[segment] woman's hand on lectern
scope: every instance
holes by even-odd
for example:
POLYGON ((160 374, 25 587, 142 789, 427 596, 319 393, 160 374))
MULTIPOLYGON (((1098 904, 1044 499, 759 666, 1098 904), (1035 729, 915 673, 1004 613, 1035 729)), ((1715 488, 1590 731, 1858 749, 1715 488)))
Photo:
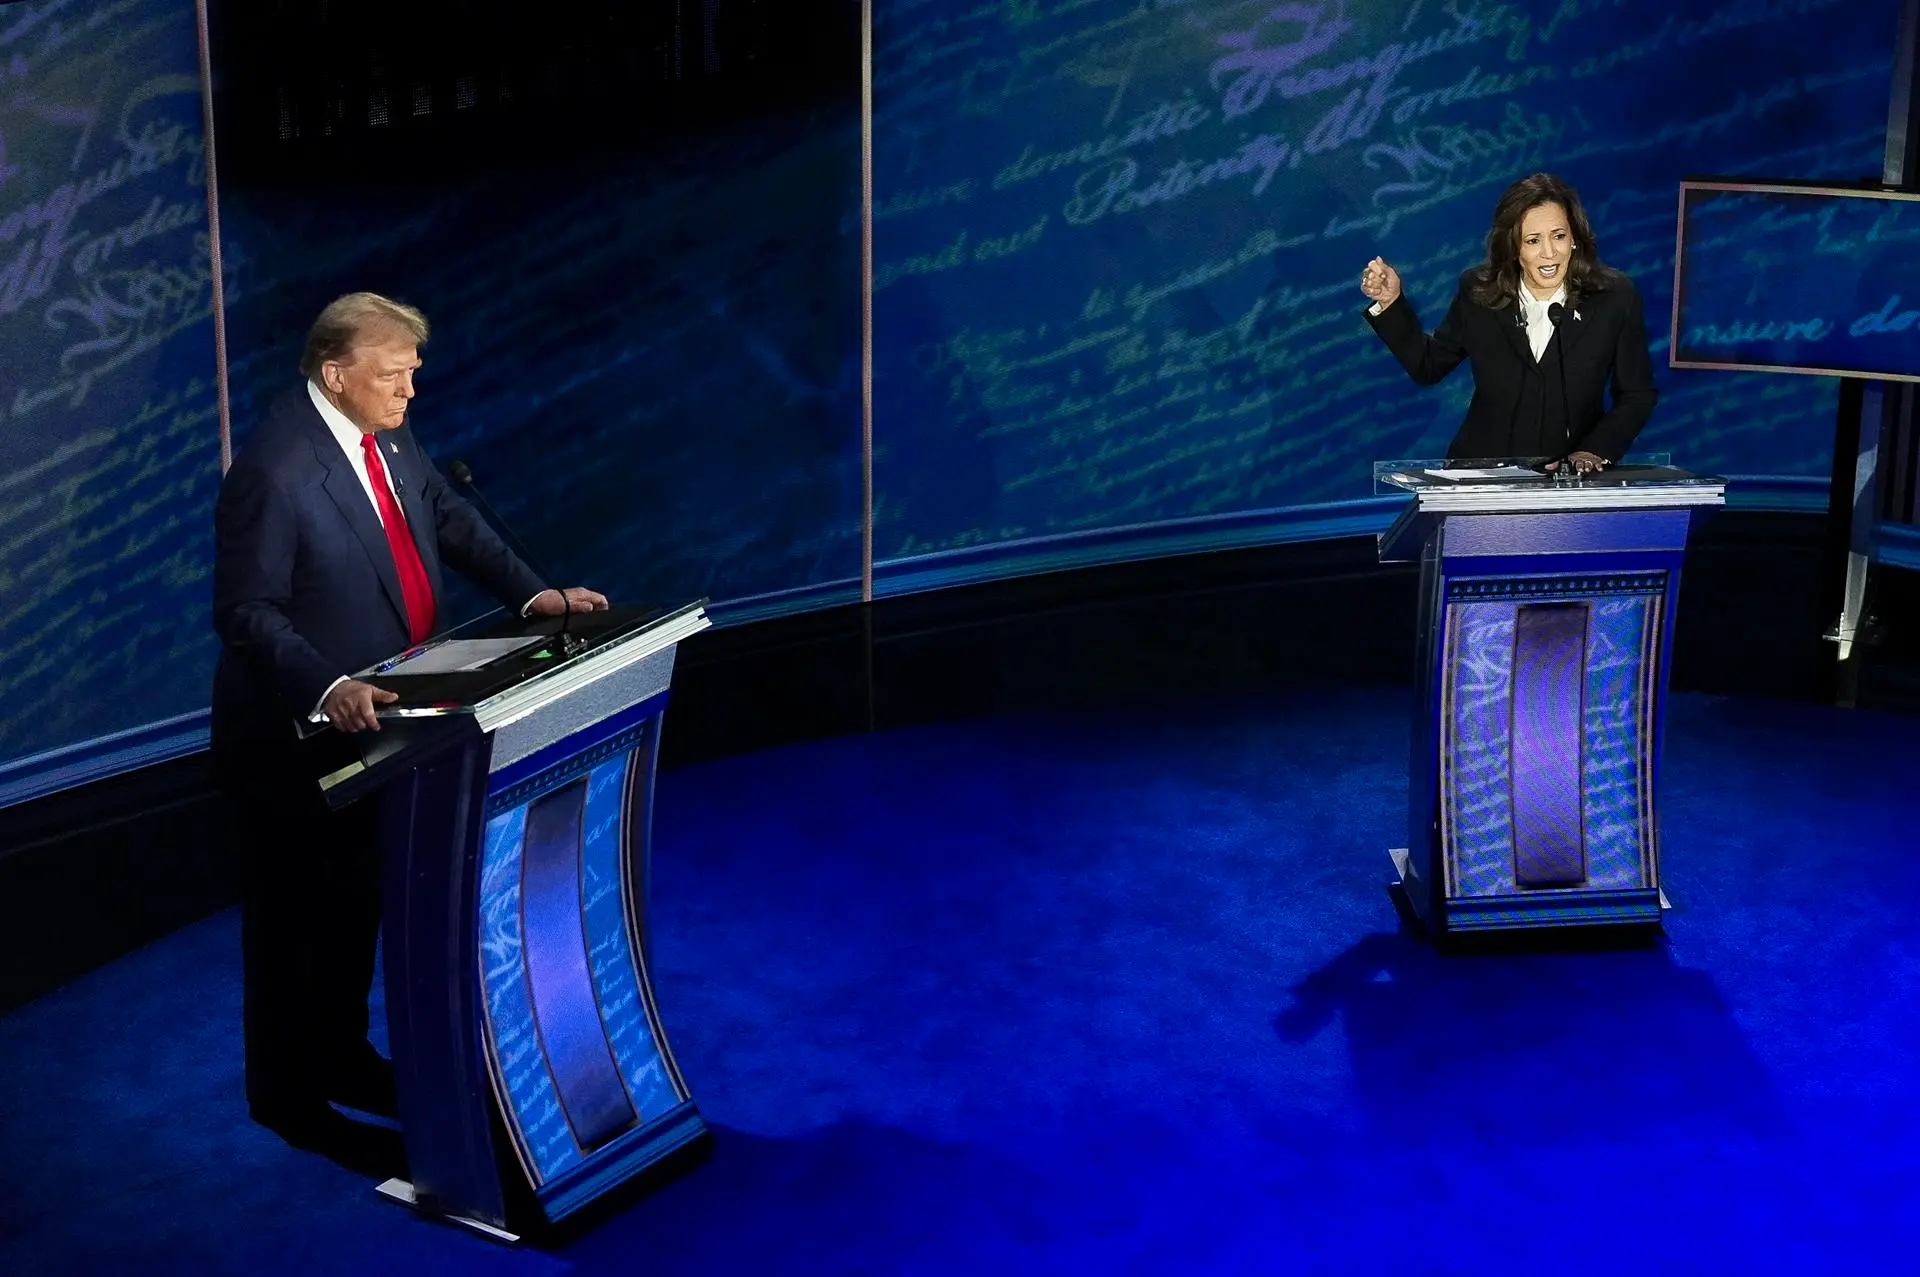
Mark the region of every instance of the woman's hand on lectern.
MULTIPOLYGON (((1590 452, 1576 451, 1569 454, 1566 459, 1567 466, 1577 475, 1584 475, 1597 472, 1608 464, 1604 458, 1590 452)), ((1548 464, 1547 470, 1557 469, 1559 462, 1548 464)))
POLYGON ((1402 290, 1400 277, 1395 269, 1382 258, 1377 256, 1366 265, 1361 278, 1361 292, 1384 309, 1393 304, 1401 295, 1402 290))
POLYGON ((587 612, 607 610, 609 606, 607 598, 595 591, 582 587, 569 587, 564 590, 550 588, 537 595, 529 607, 530 614, 541 616, 558 616, 565 612, 587 612))

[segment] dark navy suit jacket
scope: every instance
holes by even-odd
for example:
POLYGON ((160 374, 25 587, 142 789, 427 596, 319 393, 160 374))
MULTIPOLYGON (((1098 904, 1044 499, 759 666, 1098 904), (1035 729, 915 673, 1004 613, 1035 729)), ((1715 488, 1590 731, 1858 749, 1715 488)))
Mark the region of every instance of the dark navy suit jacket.
POLYGON ((1410 298, 1405 295, 1369 322, 1416 383, 1435 384, 1465 360, 1471 363, 1475 387, 1465 419, 1447 451, 1452 458, 1560 457, 1581 449, 1611 461, 1620 461, 1648 418, 1657 399, 1641 298, 1628 275, 1608 269, 1559 326, 1538 362, 1534 358, 1524 329, 1516 325, 1517 303, 1494 309, 1474 301, 1468 292, 1477 271, 1465 271, 1446 316, 1431 335, 1425 333, 1410 298))
MULTIPOLYGON (((216 750, 244 739, 292 740, 292 724, 310 713, 334 681, 408 648, 409 636, 400 584, 383 527, 356 471, 313 404, 304 382, 277 401, 224 477, 216 508, 213 622, 222 644, 213 693, 213 733, 216 750)), ((444 569, 452 566, 515 611, 546 586, 442 478, 405 426, 378 434, 383 461, 394 480, 443 620, 444 569)))

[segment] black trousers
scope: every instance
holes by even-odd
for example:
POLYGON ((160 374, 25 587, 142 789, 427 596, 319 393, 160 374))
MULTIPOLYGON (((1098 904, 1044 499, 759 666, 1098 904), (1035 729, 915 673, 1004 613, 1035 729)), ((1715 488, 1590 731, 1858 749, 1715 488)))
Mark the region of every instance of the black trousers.
POLYGON ((368 1063, 369 995, 375 966, 380 916, 380 863, 377 810, 370 801, 331 811, 321 797, 316 778, 332 768, 341 742, 336 738, 304 743, 257 738, 215 743, 214 758, 232 818, 241 875, 246 1095, 254 1117, 270 1121, 324 1105, 341 1076, 368 1063))

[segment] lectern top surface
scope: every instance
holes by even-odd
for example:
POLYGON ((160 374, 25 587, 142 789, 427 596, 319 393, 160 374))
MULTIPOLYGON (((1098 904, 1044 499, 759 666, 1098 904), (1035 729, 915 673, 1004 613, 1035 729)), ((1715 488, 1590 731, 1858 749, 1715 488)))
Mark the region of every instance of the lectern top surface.
POLYGON ((699 611, 704 604, 698 602, 679 607, 623 607, 568 616, 563 631, 560 618, 521 618, 498 610, 355 675, 397 695, 400 701, 384 709, 385 713, 459 712, 590 661, 676 619, 699 611))
POLYGON ((1376 495, 1470 491, 1545 492, 1570 489, 1645 489, 1720 488, 1724 482, 1720 477, 1700 475, 1672 466, 1665 455, 1646 458, 1629 457, 1624 462, 1584 476, 1574 476, 1563 468, 1550 472, 1546 467, 1558 458, 1424 459, 1377 462, 1372 469, 1376 495))

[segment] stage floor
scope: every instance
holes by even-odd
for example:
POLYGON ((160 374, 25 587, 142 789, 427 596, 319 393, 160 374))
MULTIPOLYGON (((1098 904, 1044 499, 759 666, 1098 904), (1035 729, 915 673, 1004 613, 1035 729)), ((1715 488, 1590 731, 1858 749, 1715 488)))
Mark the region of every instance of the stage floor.
POLYGON ((807 743, 663 773, 654 870, 655 977, 672 1044, 715 1138, 711 1158, 561 1251, 509 1250, 419 1220, 352 1175, 248 1124, 240 1090, 238 921, 228 912, 159 942, 0 1019, 0 1272, 27 1273, 888 1274, 1867 1271, 1920 1227, 1920 1112, 1909 1091, 1920 1049, 1920 928, 1902 867, 1919 846, 1920 733, 1911 719, 1778 702, 1678 695, 1669 718, 1663 862, 1670 911, 1663 941, 1643 947, 1444 956, 1396 928, 1385 849, 1404 844, 1406 692, 1334 689, 1134 712, 991 718, 807 743))

